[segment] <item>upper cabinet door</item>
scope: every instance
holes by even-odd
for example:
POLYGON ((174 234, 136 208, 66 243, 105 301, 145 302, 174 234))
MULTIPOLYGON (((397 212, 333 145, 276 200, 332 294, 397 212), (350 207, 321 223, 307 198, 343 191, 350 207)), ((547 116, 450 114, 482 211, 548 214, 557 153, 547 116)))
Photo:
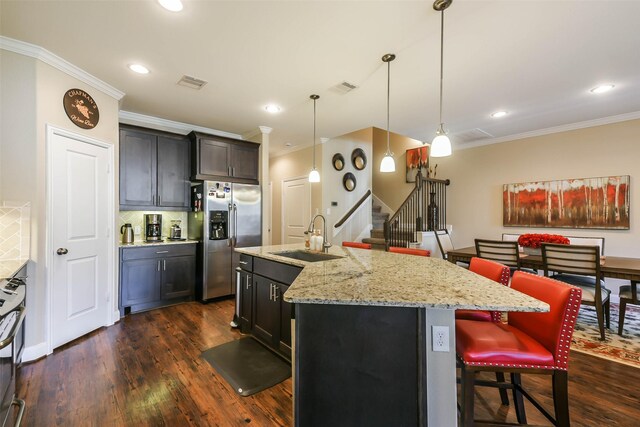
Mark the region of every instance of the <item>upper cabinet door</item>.
POLYGON ((183 138, 164 136, 158 136, 157 141, 157 205, 163 207, 176 207, 189 208, 190 195, 189 168, 189 144, 187 139, 183 138))
POLYGON ((136 131, 122 129, 120 133, 120 205, 143 206, 154 206, 156 202, 156 136, 136 131))
POLYGON ((200 138, 199 142, 200 154, 200 158, 199 171, 201 175, 220 176, 226 176, 230 175, 230 145, 226 142, 213 140, 204 138, 200 138))
POLYGON ((235 178, 246 179, 258 181, 259 148, 258 145, 250 143, 245 143, 241 144, 233 144, 231 147, 231 175, 235 178))

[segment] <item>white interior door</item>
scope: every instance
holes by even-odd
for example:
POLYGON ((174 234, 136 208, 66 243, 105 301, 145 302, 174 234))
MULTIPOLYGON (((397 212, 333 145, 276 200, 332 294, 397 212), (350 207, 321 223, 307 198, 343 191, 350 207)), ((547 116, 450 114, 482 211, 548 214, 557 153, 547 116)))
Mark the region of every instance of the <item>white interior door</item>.
POLYGON ((282 205, 282 214, 283 218, 282 233, 282 240, 283 244, 304 242, 304 231, 306 231, 311 218, 311 188, 307 177, 283 180, 282 205))
POLYGON ((53 252, 50 256, 52 269, 50 286, 51 298, 51 349, 57 347, 100 327, 108 324, 109 290, 108 254, 109 244, 109 170, 109 149, 76 139, 68 135, 54 131, 49 133, 50 169, 51 243, 49 247, 53 252))

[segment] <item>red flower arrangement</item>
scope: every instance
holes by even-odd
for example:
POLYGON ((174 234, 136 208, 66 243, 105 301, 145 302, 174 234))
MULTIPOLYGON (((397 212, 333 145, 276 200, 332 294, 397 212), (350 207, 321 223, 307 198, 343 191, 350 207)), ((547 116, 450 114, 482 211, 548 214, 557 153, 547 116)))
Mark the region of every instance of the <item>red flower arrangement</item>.
POLYGON ((518 244, 523 247, 540 248, 542 243, 566 244, 570 244, 569 239, 565 237, 560 235, 548 234, 521 234, 518 239, 518 244))

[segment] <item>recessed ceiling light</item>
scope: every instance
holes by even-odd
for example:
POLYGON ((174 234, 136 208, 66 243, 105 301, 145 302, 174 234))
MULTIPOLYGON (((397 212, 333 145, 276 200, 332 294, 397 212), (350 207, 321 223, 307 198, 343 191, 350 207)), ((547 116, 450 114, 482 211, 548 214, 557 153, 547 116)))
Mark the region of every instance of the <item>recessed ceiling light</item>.
POLYGON ((292 145, 292 144, 288 142, 286 143, 285 144, 286 147, 291 147, 292 145))
POLYGON ((274 113, 273 114, 277 113, 281 111, 281 108, 278 106, 274 104, 270 104, 266 106, 265 105, 265 110, 270 113, 274 113))
POLYGON ((491 114, 492 119, 493 118, 498 118, 506 116, 509 113, 506 111, 498 111, 491 114))
POLYGON ((607 92, 611 90, 616 86, 612 84, 603 84, 605 85, 600 85, 595 87, 590 90, 590 92, 597 94, 599 94, 607 92))
POLYGON ((149 69, 148 69, 144 66, 140 64, 131 64, 128 66, 130 70, 135 72, 139 74, 147 74, 149 73, 149 69))
POLYGON ((181 1, 182 0, 158 0, 159 4, 166 9, 173 12, 178 12, 182 10, 183 9, 183 5, 181 1))

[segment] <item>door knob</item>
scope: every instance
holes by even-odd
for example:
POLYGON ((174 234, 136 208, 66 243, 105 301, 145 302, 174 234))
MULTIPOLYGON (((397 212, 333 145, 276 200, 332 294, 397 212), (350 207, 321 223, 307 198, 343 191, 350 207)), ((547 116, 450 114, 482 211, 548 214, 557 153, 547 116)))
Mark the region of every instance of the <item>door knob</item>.
POLYGON ((68 250, 65 248, 58 248, 57 250, 57 254, 60 255, 64 255, 68 253, 68 250))

